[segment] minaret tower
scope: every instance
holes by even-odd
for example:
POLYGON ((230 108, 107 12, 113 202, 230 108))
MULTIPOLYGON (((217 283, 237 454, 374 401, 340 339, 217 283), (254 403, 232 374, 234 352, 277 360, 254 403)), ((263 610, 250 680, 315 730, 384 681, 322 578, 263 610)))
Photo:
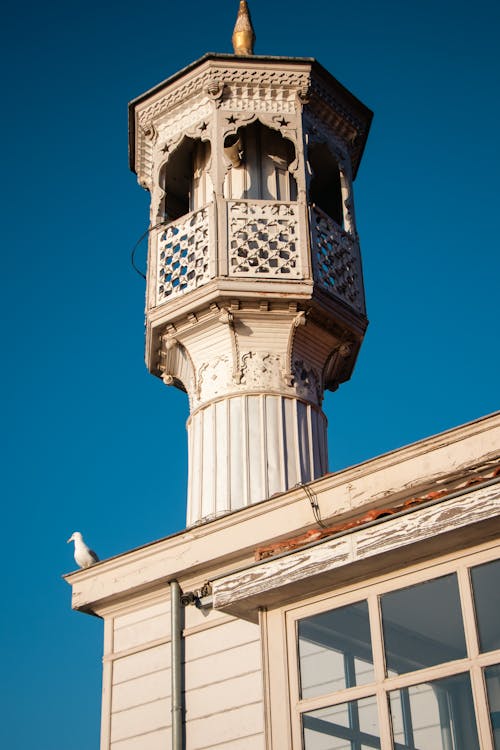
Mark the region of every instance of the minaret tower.
POLYGON ((154 375, 186 392, 189 399, 188 439, 189 443, 188 526, 203 522, 318 478, 327 471, 326 419, 321 407, 325 389, 334 390, 350 377, 367 324, 358 238, 355 223, 352 188, 373 114, 313 59, 253 56, 254 34, 245 0, 241 2, 233 39, 235 55, 208 54, 130 103, 130 160, 140 184, 151 193, 146 312, 146 365, 154 375))

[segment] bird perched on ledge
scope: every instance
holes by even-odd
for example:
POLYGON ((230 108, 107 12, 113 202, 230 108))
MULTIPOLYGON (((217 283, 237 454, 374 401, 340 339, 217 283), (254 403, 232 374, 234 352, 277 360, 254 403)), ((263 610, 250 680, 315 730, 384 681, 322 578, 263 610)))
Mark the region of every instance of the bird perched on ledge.
POLYGON ((77 564, 81 568, 87 568, 99 561, 97 554, 86 545, 80 532, 74 532, 67 541, 67 543, 74 542, 74 558, 77 564))

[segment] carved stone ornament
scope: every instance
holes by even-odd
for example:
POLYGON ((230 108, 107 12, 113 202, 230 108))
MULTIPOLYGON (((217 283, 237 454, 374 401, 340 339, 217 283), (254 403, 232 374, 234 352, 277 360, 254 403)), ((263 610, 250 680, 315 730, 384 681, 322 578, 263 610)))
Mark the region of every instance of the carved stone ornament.
POLYGON ((192 103, 188 106, 180 108, 175 113, 171 113, 168 120, 157 125, 158 133, 158 140, 162 143, 169 143, 169 150, 173 150, 177 142, 183 137, 187 135, 194 137, 200 137, 200 127, 204 121, 210 122, 212 114, 212 104, 207 96, 202 99, 192 103))
POLYGON ((331 391, 335 391, 343 380, 345 380, 345 369, 349 362, 354 350, 354 344, 350 341, 345 341, 338 346, 331 354, 325 364, 323 370, 323 386, 331 391))
POLYGON ((218 318, 220 322, 226 325, 230 325, 232 326, 234 321, 234 317, 232 312, 226 308, 221 308, 219 318, 218 318))
POLYGON ((294 360, 292 368, 293 376, 293 383, 296 394, 301 397, 320 406, 323 398, 323 390, 321 381, 321 377, 317 370, 311 367, 302 360, 294 360))
POLYGON ((230 388, 232 381, 232 364, 229 355, 221 355, 210 362, 202 364, 198 370, 197 379, 197 403, 202 403, 226 394, 230 388))
POLYGON ((215 79, 209 80, 206 90, 206 92, 211 99, 216 102, 216 106, 219 107, 221 102, 224 90, 224 83, 215 79))
POLYGON ((241 384, 253 388, 260 390, 279 390, 282 386, 282 367, 281 358, 278 354, 257 352, 247 352, 241 356, 241 384))
POLYGON ((145 138, 150 142, 155 143, 158 137, 158 133, 156 129, 152 123, 144 125, 142 129, 145 138))
POLYGON ((168 334, 162 337, 162 342, 164 346, 166 351, 170 351, 175 348, 178 344, 178 341, 171 335, 168 334))
POLYGON ((340 345, 338 350, 339 354, 342 358, 346 358, 350 356, 352 352, 353 346, 351 342, 345 342, 340 345))

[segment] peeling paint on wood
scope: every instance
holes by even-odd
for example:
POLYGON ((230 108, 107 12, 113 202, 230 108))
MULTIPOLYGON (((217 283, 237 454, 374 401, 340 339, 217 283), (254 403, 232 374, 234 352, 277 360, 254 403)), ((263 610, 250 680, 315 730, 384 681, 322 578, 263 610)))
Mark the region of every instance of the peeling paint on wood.
POLYGON ((304 581, 359 561, 409 547, 415 543, 433 539, 438 536, 500 516, 500 484, 477 490, 430 507, 424 508, 406 516, 388 519, 379 526, 358 530, 348 535, 251 567, 245 571, 230 575, 213 582, 213 593, 214 607, 222 609, 266 592, 284 590, 293 583, 304 581))

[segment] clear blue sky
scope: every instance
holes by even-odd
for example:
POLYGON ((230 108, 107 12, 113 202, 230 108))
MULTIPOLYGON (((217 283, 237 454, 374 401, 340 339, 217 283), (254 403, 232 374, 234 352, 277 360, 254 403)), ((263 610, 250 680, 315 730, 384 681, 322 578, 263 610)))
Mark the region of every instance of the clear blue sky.
MULTIPOLYGON (((70 610, 70 589, 59 577, 74 567, 71 549, 64 541, 79 529, 104 558, 180 530, 185 522, 187 397, 148 375, 143 364, 144 283, 130 268, 130 250, 148 223, 148 198, 127 168, 127 102, 208 51, 228 52, 238 1, 143 4, 124 0, 33 3, 29 0, 3 9, 0 50, 2 75, 2 306, 3 484, 2 541, 3 577, 1 631, 2 660, 0 745, 11 750, 87 750, 98 747, 102 622, 70 610)), ((355 189, 370 325, 352 381, 326 397, 331 469, 339 469, 496 410, 498 406, 499 176, 500 67, 498 57, 500 6, 493 0, 438 0, 327 2, 251 2, 259 54, 314 56, 376 113, 355 189)))

